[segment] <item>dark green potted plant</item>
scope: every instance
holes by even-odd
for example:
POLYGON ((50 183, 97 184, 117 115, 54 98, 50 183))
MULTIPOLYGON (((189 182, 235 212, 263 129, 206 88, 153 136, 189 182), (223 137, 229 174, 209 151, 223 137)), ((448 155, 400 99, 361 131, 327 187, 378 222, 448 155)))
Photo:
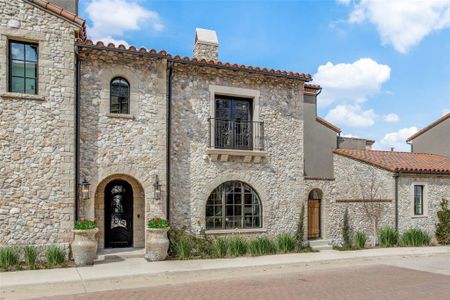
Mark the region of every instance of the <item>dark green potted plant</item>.
POLYGON ((95 236, 98 231, 95 221, 89 220, 80 220, 75 223, 73 231, 74 235, 74 238, 71 244, 72 253, 76 266, 92 265, 96 257, 97 249, 97 242, 95 236))
POLYGON ((160 261, 166 259, 168 251, 169 245, 169 240, 167 236, 167 233, 170 228, 168 221, 162 218, 153 218, 148 221, 146 231, 146 254, 145 256, 148 261, 160 261))

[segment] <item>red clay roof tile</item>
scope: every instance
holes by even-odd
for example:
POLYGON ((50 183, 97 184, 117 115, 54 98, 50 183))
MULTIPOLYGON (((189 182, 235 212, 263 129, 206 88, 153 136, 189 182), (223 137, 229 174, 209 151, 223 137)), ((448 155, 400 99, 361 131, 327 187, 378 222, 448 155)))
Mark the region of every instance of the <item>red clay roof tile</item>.
MULTIPOLYGON (((151 54, 158 55, 165 58, 180 62, 193 62, 209 66, 224 67, 247 71, 252 72, 261 72, 266 73, 269 75, 278 75, 287 76, 291 78, 298 79, 305 81, 310 81, 312 78, 310 74, 302 73, 291 72, 276 70, 270 70, 266 68, 255 67, 243 65, 234 64, 219 62, 212 61, 208 61, 204 59, 199 60, 196 58, 191 58, 186 56, 182 58, 178 55, 173 56, 168 53, 164 50, 159 51, 159 52, 153 49, 149 50, 145 48, 140 48, 137 52, 135 46, 129 46, 127 50, 126 47, 120 44, 118 47, 111 43, 106 47, 102 41, 99 41, 94 45, 98 48, 102 48, 105 50, 113 49, 117 49, 126 50, 132 52, 150 53, 151 54)), ((77 41, 78 45, 83 46, 83 45, 94 46, 93 41, 85 39, 86 40, 79 39, 77 41)))
POLYGON ((343 148, 334 150, 334 153, 379 167, 392 172, 435 174, 443 174, 450 175, 450 158, 443 156, 425 153, 418 153, 402 152, 388 151, 366 150, 348 149, 343 148))

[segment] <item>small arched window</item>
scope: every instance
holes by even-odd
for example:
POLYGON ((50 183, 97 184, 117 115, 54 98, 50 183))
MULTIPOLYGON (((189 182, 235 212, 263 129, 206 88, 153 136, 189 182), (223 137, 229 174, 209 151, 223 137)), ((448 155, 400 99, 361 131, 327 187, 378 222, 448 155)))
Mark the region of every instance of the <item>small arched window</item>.
POLYGON ((262 228, 262 210, 260 198, 254 189, 243 182, 237 181, 230 181, 222 184, 213 191, 209 197, 206 206, 206 229, 213 230, 227 229, 244 228, 262 228))
POLYGON ((116 77, 111 81, 110 88, 110 112, 113 113, 125 114, 129 114, 130 94, 130 89, 128 81, 125 79, 120 77, 116 77))

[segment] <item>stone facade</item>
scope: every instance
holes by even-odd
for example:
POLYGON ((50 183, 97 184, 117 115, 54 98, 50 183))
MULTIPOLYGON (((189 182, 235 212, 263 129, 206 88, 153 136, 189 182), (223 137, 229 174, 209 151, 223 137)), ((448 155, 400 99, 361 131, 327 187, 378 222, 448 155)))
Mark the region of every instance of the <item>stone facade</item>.
POLYGON ((375 177, 375 184, 379 186, 379 191, 375 197, 377 201, 382 200, 384 204, 384 212, 379 223, 379 228, 386 226, 395 227, 395 185, 393 173, 358 161, 335 154, 334 159, 335 177, 336 179, 334 183, 335 187, 328 214, 327 213, 328 224, 327 233, 329 238, 336 244, 342 243, 342 233, 343 217, 346 209, 348 209, 349 222, 353 233, 359 230, 365 232, 369 239, 372 240, 372 233, 371 224, 364 211, 364 204, 360 201, 364 199, 363 195, 369 192, 369 185, 375 177))
POLYGON ((418 227, 426 231, 430 234, 434 234, 437 221, 437 213, 440 209, 440 202, 443 198, 450 199, 450 176, 436 176, 416 175, 414 176, 403 176, 399 178, 399 231, 402 232, 408 229, 418 227), (413 186, 416 185, 424 185, 424 212, 423 216, 414 216, 413 206, 414 204, 414 197, 413 186))
MULTIPOLYGON (((361 162, 335 154, 334 158, 336 182, 331 207, 327 215, 328 223, 328 236, 336 243, 341 242, 344 210, 348 207, 350 223, 353 232, 359 230, 364 231, 370 238, 371 232, 370 222, 365 215, 362 203, 347 201, 361 199, 361 185, 370 182, 373 173, 375 175, 376 181, 380 186, 380 191, 377 197, 385 202, 385 209, 378 228, 389 226, 395 228, 395 173, 361 162)), ((437 219, 437 212, 440 208, 440 202, 442 198, 450 199, 450 176, 426 175, 413 175, 401 174, 398 180, 398 229, 400 233, 412 228, 418 228, 427 231, 430 235, 434 235, 437 219), (424 216, 415 216, 413 210, 414 200, 413 185, 424 185, 424 216)))
MULTIPOLYGON (((79 79, 80 123, 80 179, 86 179, 91 185, 90 199, 80 200, 79 218, 95 219, 99 227, 99 248, 105 247, 105 190, 113 180, 125 180, 133 191, 133 247, 145 246, 145 223, 151 217, 166 217, 166 198, 168 191, 167 175, 170 170, 170 220, 172 227, 183 228, 198 235, 206 229, 206 203, 212 191, 226 181, 241 181, 251 186, 260 197, 262 208, 262 228, 214 231, 205 231, 210 234, 276 235, 283 232, 295 233, 302 204, 307 217, 308 194, 314 189, 321 190, 320 223, 321 238, 330 239, 336 244, 340 243, 344 210, 348 209, 352 231, 361 230, 371 235, 370 221, 364 216, 361 185, 367 185, 373 175, 381 186, 377 199, 385 203, 385 210, 379 226, 395 226, 395 182, 394 173, 339 155, 333 155, 333 164, 328 160, 327 170, 308 177, 305 165, 305 141, 310 134, 305 134, 305 115, 309 110, 312 123, 316 123, 314 106, 305 107, 303 78, 281 73, 260 72, 256 69, 232 67, 228 65, 197 63, 202 59, 218 61, 218 42, 214 31, 196 30, 201 34, 194 47, 195 60, 183 60, 152 51, 75 44, 75 36, 81 27, 26 1, 0 1, 0 77, 8 79, 8 40, 36 42, 39 46, 39 95, 9 94, 6 80, 0 80, 0 245, 59 244, 66 247, 71 240, 75 216, 76 114, 76 52, 80 69, 79 79), (215 96, 246 97, 251 104, 252 121, 264 123, 264 149, 220 149, 210 141, 209 119, 215 117, 215 96), (125 78, 130 87, 129 114, 110 113, 110 83, 116 77, 125 78), (162 187, 160 200, 156 197, 154 184, 157 176, 162 187)), ((440 198, 450 196, 450 176, 411 176, 401 175, 398 181, 399 231, 418 226, 433 234, 440 198), (412 186, 421 183, 425 188, 425 215, 420 217, 412 215, 412 186)), ((317 148, 331 149, 336 143, 334 130, 322 135, 328 140, 318 142, 316 137, 308 139, 310 154, 331 156, 317 148)), ((319 166, 310 161, 311 171, 319 166)), ((252 141, 258 140, 252 131, 252 141)), ((306 101, 313 106, 316 101, 306 101)))
POLYGON ((0 245, 47 244, 60 244, 66 248, 72 237, 71 231, 74 222, 75 172, 74 148, 75 120, 75 55, 74 51, 75 33, 80 27, 62 18, 58 17, 24 1, 15 1, 0 0, 0 149, 0 245), (27 41, 38 44, 39 61, 38 70, 38 95, 28 95, 8 92, 8 45, 9 40, 27 41))
MULTIPOLYGON (((154 193, 153 184, 157 174, 162 185, 166 185, 166 60, 150 59, 108 51, 82 49, 80 53, 81 71, 81 130, 80 134, 81 146, 81 178, 85 178, 91 183, 91 187, 95 194, 89 201, 82 201, 82 217, 95 218, 99 224, 99 246, 103 248, 104 189, 107 183, 115 179, 125 179, 133 186, 135 208, 133 215, 135 228, 133 245, 137 247, 144 245, 144 222, 151 216, 165 216, 165 201, 156 202, 153 198, 154 193), (110 114, 110 81, 116 77, 124 77, 130 83, 130 114, 110 114)), ((166 196, 164 189, 162 199, 166 196)))
POLYGON ((222 183, 231 180, 243 181, 253 187, 261 198, 263 209, 263 232, 273 235, 283 232, 294 232, 304 188, 303 179, 303 111, 302 107, 303 93, 303 82, 260 75, 177 64, 174 69, 173 78, 173 97, 172 126, 173 130, 171 152, 172 167, 171 172, 171 222, 178 227, 185 227, 196 234, 205 228, 205 213, 206 201, 213 190, 222 183), (242 88, 259 92, 258 107, 254 106, 254 114, 258 115, 259 120, 264 122, 265 144, 266 157, 259 163, 245 163, 239 158, 234 158, 227 161, 211 161, 207 154, 209 144, 208 135, 208 118, 214 116, 210 103, 210 85, 232 88, 242 88))

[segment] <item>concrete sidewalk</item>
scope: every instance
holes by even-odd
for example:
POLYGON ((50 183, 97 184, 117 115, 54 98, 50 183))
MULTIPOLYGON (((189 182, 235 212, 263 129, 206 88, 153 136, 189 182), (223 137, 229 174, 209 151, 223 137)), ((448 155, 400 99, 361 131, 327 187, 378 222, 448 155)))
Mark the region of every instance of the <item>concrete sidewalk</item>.
POLYGON ((283 266, 307 266, 313 264, 325 264, 333 262, 342 262, 346 264, 351 264, 357 262, 375 260, 379 261, 390 258, 412 256, 428 256, 440 254, 450 254, 450 247, 392 248, 385 248, 354 251, 336 251, 332 250, 313 253, 307 253, 235 258, 175 261, 147 262, 143 257, 142 250, 133 251, 125 253, 112 253, 101 255, 94 266, 74 268, 43 270, 10 272, 0 273, 0 287, 2 291, 0 297, 13 298, 21 298, 63 294, 64 293, 81 293, 91 291, 124 288, 153 285, 157 284, 157 278, 163 279, 174 278, 210 278, 215 274, 227 272, 231 276, 237 276, 250 269, 256 272, 277 268, 281 270, 283 266))

